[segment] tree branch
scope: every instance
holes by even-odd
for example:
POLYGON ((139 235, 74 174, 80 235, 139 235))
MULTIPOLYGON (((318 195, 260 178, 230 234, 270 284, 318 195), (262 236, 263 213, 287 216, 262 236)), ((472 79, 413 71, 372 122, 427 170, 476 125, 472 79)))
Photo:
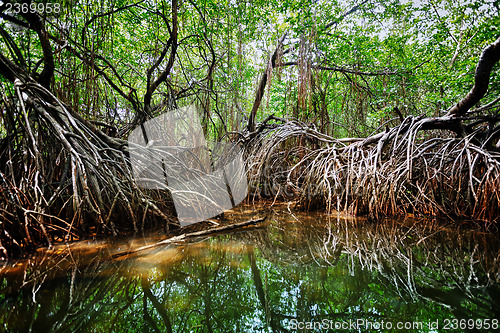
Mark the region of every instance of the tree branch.
POLYGON ((365 0, 359 4, 355 5, 349 10, 345 12, 339 17, 335 20, 326 25, 323 30, 325 31, 329 29, 331 27, 338 24, 346 17, 351 14, 355 12, 363 5, 369 1, 367 0, 365 0))
POLYGON ((133 7, 140 5, 141 3, 145 1, 146 0, 141 0, 137 2, 132 4, 128 4, 118 8, 109 11, 104 13, 94 14, 90 20, 89 20, 85 23, 81 33, 82 44, 85 45, 86 37, 86 32, 89 25, 94 21, 99 18, 114 14, 120 11, 133 7))
MULTIPOLYGON (((150 109, 151 99, 154 92, 160 84, 166 80, 173 66, 175 60, 178 43, 178 21, 177 17, 178 5, 177 0, 172 0, 172 30, 170 38, 171 38, 171 50, 169 58, 165 69, 157 78, 154 82, 150 83, 148 81, 148 85, 146 93, 144 97, 144 109, 145 113, 148 113, 150 109)), ((149 69, 154 70, 155 66, 149 69)))
MULTIPOLYGON (((250 133, 255 131, 255 120, 256 114, 261 102, 265 89, 267 83, 268 75, 267 67, 261 78, 259 86, 256 92, 255 100, 250 114, 248 123, 247 127, 250 133)), ((285 38, 287 34, 285 33, 280 40, 268 64, 268 69, 270 66, 271 70, 276 66, 276 61, 278 54, 282 47, 285 38)))
POLYGON ((21 76, 23 77, 27 77, 27 74, 24 72, 25 71, 15 64, 10 60, 3 55, 3 53, 0 53, 0 74, 5 78, 8 80, 13 83, 15 79, 21 76))
POLYGON ((43 87, 48 88, 51 80, 54 74, 55 68, 54 58, 51 45, 50 46, 49 36, 46 31, 45 26, 39 15, 35 13, 28 12, 21 15, 29 22, 29 27, 36 32, 39 38, 42 47, 44 64, 43 69, 36 79, 43 87))
POLYGON ((0 17, 4 19, 17 25, 21 26, 25 28, 29 28, 29 24, 28 23, 18 19, 16 17, 5 14, 4 12, 7 8, 7 3, 12 3, 12 1, 1 1, 3 2, 1 6, 0 4, 0 17))
POLYGON ((490 76, 492 68, 500 59, 500 36, 496 41, 485 48, 482 53, 478 62, 475 73, 475 82, 473 87, 465 97, 455 105, 448 110, 447 115, 450 116, 462 116, 482 98, 486 93, 488 88, 490 76))
POLYGON ((11 55, 16 63, 18 65, 25 70, 27 70, 27 66, 23 55, 21 51, 13 39, 7 31, 0 26, 0 34, 3 38, 8 47, 9 51, 10 51, 11 55))

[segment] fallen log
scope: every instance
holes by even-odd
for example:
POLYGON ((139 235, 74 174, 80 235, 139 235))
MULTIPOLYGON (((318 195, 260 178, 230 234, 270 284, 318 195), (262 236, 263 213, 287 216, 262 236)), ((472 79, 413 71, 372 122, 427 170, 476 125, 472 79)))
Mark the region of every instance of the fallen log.
POLYGON ((181 242, 193 238, 210 235, 219 234, 219 233, 244 227, 246 226, 255 225, 266 220, 268 216, 261 218, 253 219, 246 221, 232 224, 189 233, 182 234, 177 236, 174 236, 153 244, 148 245, 132 250, 130 250, 115 254, 111 257, 114 259, 128 255, 151 249, 160 246, 181 242))

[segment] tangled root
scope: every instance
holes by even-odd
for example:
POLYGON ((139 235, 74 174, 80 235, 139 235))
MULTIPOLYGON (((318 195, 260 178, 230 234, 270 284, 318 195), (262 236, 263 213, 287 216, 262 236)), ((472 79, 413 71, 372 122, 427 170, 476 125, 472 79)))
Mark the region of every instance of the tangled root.
POLYGON ((402 124, 378 135, 365 139, 336 139, 325 135, 297 120, 264 128, 250 141, 247 162, 251 187, 255 196, 268 196, 276 198, 296 197, 304 208, 323 206, 329 211, 335 210, 356 215, 365 214, 374 218, 410 213, 428 216, 495 221, 500 217, 500 154, 486 149, 476 144, 474 134, 463 138, 435 137, 424 139, 421 131, 429 122, 428 118, 407 117, 402 124))

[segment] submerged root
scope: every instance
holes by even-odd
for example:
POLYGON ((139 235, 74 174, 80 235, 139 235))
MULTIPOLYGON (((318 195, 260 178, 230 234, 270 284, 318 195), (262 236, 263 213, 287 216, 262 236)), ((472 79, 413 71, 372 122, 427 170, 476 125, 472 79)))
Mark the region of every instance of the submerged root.
POLYGON ((500 215, 500 154, 488 150, 478 145, 473 134, 463 138, 435 137, 425 139, 420 131, 429 123, 428 117, 423 119, 408 117, 401 125, 368 139, 337 139, 329 137, 297 121, 288 122, 261 130, 250 142, 248 156, 249 177, 254 196, 285 197, 298 197, 300 204, 306 208, 325 206, 329 212, 334 210, 356 215, 367 215, 374 218, 410 213, 423 215, 496 221, 500 215))

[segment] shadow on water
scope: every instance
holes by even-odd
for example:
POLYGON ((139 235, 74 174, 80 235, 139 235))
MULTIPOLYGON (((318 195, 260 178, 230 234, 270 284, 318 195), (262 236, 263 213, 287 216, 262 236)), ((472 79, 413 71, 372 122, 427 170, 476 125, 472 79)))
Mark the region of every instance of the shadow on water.
MULTIPOLYGON (((363 331, 370 330, 385 331, 402 321, 410 331, 439 331, 454 319, 500 318, 500 244, 498 235, 430 221, 385 221, 375 224, 363 220, 328 216, 320 213, 296 213, 283 206, 274 211, 266 227, 160 247, 112 260, 114 254, 156 242, 159 236, 112 243, 82 242, 41 251, 33 258, 15 263, 5 263, 0 272, 0 323, 3 331, 64 332, 287 332, 301 331, 314 332, 336 331, 340 328, 363 331), (438 320, 439 327, 432 326, 438 320)), ((234 219, 251 217, 251 213, 234 212, 234 219)), ((484 321, 478 321, 465 328, 478 328, 484 321)))

